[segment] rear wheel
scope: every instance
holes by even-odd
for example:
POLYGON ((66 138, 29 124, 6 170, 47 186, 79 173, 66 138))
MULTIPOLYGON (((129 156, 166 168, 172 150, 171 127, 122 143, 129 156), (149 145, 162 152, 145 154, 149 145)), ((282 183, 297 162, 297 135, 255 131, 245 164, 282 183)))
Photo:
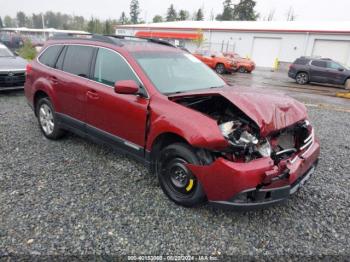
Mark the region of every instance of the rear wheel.
POLYGON ((197 156, 191 147, 182 143, 176 143, 166 147, 161 151, 157 161, 156 171, 159 181, 161 187, 164 192, 171 200, 180 205, 188 207, 192 207, 203 203, 206 199, 204 191, 199 181, 186 166, 188 164, 200 165, 200 162, 197 156))
POLYGON ((296 77, 296 82, 301 85, 304 85, 308 83, 309 82, 309 78, 308 74, 304 72, 301 72, 297 74, 296 77))
POLYGON ((216 65, 215 70, 218 74, 224 74, 226 71, 224 64, 220 63, 216 65))
POLYGON ((238 72, 242 73, 246 73, 248 71, 243 67, 239 67, 238 72))
POLYGON ((350 79, 347 79, 345 83, 345 86, 344 86, 346 90, 350 90, 350 79))
POLYGON ((47 97, 46 97, 39 100, 36 107, 36 111, 40 128, 44 135, 46 137, 50 139, 55 140, 60 138, 64 135, 64 131, 60 128, 51 102, 47 97))

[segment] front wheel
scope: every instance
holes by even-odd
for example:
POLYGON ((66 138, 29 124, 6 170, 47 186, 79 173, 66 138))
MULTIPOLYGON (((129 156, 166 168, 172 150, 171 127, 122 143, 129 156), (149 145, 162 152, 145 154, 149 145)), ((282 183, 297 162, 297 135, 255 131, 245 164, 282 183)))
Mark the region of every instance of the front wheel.
POLYGON ((157 160, 156 171, 160 185, 165 194, 174 202, 185 207, 193 207, 206 201, 206 197, 202 186, 198 180, 187 167, 188 164, 200 165, 200 161, 191 147, 182 143, 176 143, 166 147, 161 151, 157 160))
POLYGON ((220 63, 216 65, 215 70, 218 74, 224 74, 226 72, 225 65, 220 63))
POLYGON ((345 88, 346 90, 350 90, 350 79, 347 79, 345 83, 344 89, 345 88))
POLYGON ((308 83, 309 81, 309 77, 307 73, 303 72, 299 73, 296 76, 296 82, 301 85, 304 85, 308 83))
POLYGON ((36 111, 40 128, 45 137, 49 139, 55 140, 60 138, 64 135, 64 131, 60 128, 51 102, 47 97, 46 97, 39 100, 36 107, 36 111))

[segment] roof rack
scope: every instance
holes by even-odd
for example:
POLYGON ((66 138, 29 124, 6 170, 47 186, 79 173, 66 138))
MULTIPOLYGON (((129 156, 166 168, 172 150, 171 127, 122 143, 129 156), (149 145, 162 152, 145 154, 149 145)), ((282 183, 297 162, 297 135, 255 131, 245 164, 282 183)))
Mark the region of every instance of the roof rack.
POLYGON ((164 45, 177 48, 176 47, 176 46, 167 41, 153 38, 149 38, 133 36, 125 35, 104 35, 106 36, 124 40, 129 39, 127 38, 134 39, 145 40, 150 42, 164 45))
POLYGON ((111 35, 89 34, 84 34, 64 33, 58 33, 56 34, 49 39, 52 40, 73 40, 71 39, 88 40, 97 41, 111 44, 115 44, 119 46, 123 46, 123 43, 119 40, 136 39, 142 40, 154 43, 168 46, 176 48, 176 46, 168 42, 168 41, 151 38, 138 37, 134 36, 115 35, 111 35))
POLYGON ((116 44, 120 45, 120 43, 114 39, 107 36, 96 34, 81 34, 63 33, 56 33, 58 34, 54 34, 50 39, 51 40, 71 40, 75 39, 84 40, 89 40, 102 42, 112 44, 116 44))

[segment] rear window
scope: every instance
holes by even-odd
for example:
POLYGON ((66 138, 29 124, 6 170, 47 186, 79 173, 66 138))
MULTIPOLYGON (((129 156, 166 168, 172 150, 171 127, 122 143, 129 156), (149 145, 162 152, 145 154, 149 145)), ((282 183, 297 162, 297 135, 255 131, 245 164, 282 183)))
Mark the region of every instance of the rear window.
POLYGON ((68 46, 66 52, 64 61, 63 66, 63 71, 83 77, 89 77, 90 73, 90 70, 91 62, 95 48, 93 47, 87 46, 71 45, 73 46, 68 46))
POLYGON ((312 61, 311 65, 312 63, 313 66, 326 68, 327 66, 327 62, 325 61, 319 61, 315 60, 316 61, 312 61))
POLYGON ((50 67, 54 67, 55 64, 59 53, 61 52, 62 46, 58 45, 54 45, 56 46, 51 46, 46 49, 41 55, 39 58, 39 61, 44 64, 50 67))
POLYGON ((303 59, 297 59, 294 63, 294 64, 301 65, 305 65, 311 60, 303 59))

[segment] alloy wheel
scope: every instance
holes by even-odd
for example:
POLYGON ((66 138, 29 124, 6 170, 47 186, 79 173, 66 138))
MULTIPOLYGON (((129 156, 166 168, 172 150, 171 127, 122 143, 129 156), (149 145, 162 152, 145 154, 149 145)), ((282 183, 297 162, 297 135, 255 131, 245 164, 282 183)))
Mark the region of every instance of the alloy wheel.
POLYGON ((46 135, 50 135, 53 133, 54 129, 54 118, 53 113, 51 109, 46 103, 42 104, 39 110, 39 117, 41 126, 46 135))

